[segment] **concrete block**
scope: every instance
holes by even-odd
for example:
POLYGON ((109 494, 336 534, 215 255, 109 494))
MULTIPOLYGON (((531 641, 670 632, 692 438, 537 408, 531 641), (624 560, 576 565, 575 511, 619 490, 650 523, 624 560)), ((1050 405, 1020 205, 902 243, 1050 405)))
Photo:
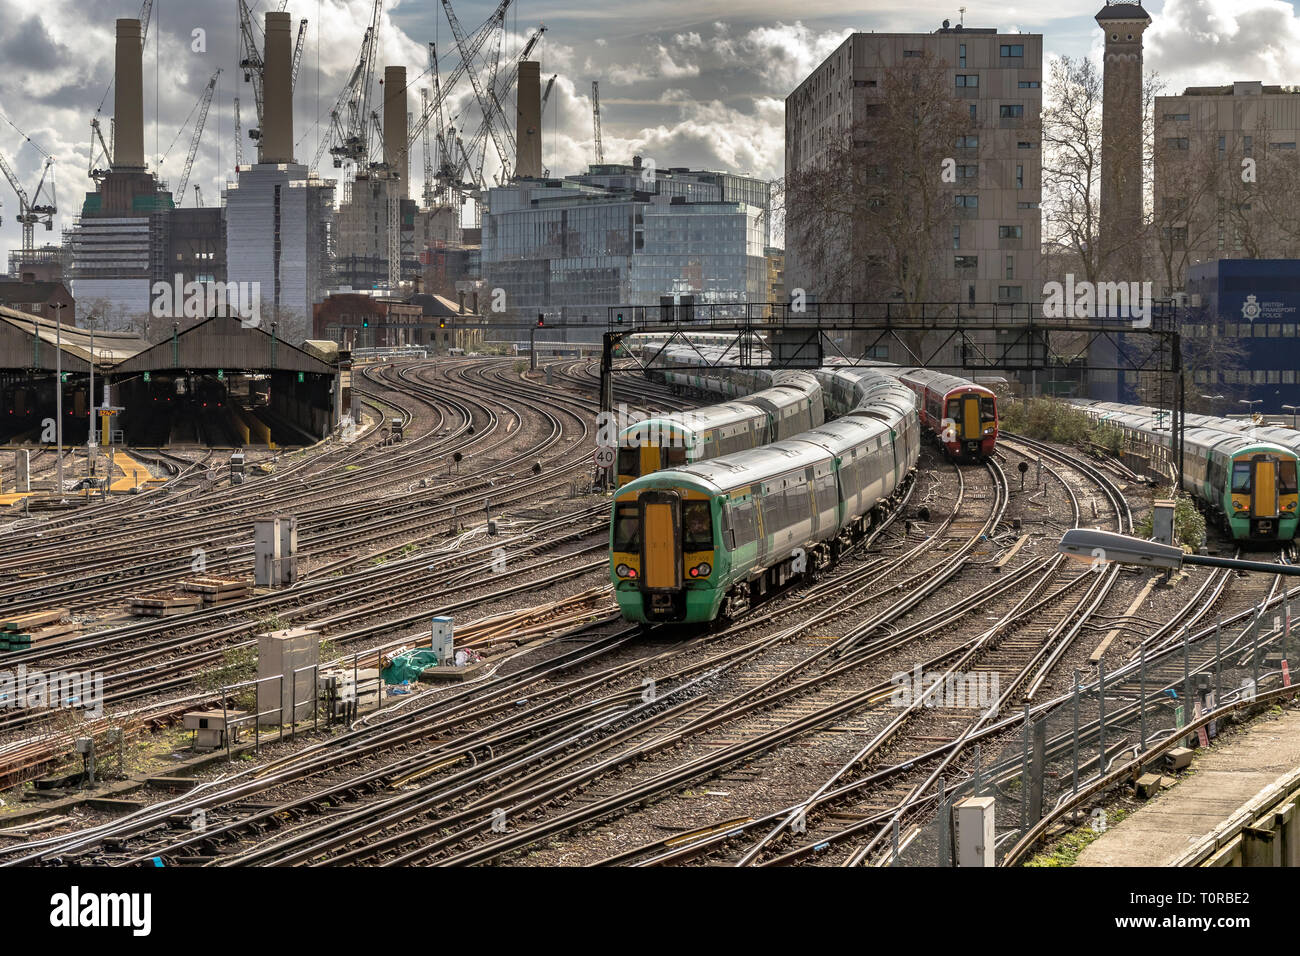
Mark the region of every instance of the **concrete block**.
POLYGON ((1152 773, 1141 774, 1135 785, 1135 792, 1138 797, 1142 799, 1148 799, 1160 791, 1162 777, 1152 773))
POLYGON ((1174 772, 1183 770, 1190 766, 1195 752, 1188 748, 1183 747, 1175 748, 1165 755, 1165 764, 1167 769, 1174 772))

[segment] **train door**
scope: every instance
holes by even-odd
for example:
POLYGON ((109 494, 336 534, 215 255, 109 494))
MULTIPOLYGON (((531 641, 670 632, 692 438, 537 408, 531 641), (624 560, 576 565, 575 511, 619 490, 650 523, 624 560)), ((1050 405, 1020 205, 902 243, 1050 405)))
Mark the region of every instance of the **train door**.
POLYGON ((642 510, 642 587, 651 590, 674 590, 682 586, 678 541, 681 533, 679 500, 677 494, 670 492, 649 491, 642 494, 640 501, 642 510))
POLYGON ((1275 458, 1262 456, 1253 459, 1250 466, 1252 470, 1251 495, 1251 516, 1258 518, 1270 518, 1278 516, 1278 494, 1277 477, 1278 463, 1275 458))
POLYGON ((978 395, 968 394, 962 400, 962 409, 961 424, 963 440, 975 440, 981 438, 981 431, 980 400, 978 395))

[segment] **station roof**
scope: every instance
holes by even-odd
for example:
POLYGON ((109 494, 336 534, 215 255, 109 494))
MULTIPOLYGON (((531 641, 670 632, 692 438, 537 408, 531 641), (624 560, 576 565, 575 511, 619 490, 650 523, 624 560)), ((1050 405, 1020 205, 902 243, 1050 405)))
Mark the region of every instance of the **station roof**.
MULTIPOLYGON (((14 368, 54 370, 58 364, 67 372, 85 372, 89 370, 91 351, 91 330, 60 323, 5 307, 0 306, 0 368, 14 368), (56 362, 56 349, 61 346, 63 355, 61 363, 56 362)), ((147 343, 134 333, 95 331, 93 337, 95 366, 109 369, 124 359, 141 351, 147 343)))
MULTIPOLYGON (((142 337, 130 332, 93 331, 95 368, 110 372, 135 372, 175 369, 284 370, 333 375, 338 356, 336 343, 315 343, 315 347, 298 347, 272 335, 268 327, 245 327, 237 317, 212 317, 151 346, 142 337)), ((89 372, 92 340, 91 330, 48 319, 0 306, 0 369, 29 369, 83 373, 89 372), (56 361, 56 352, 61 345, 62 361, 56 361)))
POLYGON ((122 373, 177 369, 284 370, 333 375, 336 368, 305 350, 273 335, 265 324, 254 327, 245 325, 238 317, 217 316, 209 318, 161 342, 140 351, 116 365, 112 371, 122 373))

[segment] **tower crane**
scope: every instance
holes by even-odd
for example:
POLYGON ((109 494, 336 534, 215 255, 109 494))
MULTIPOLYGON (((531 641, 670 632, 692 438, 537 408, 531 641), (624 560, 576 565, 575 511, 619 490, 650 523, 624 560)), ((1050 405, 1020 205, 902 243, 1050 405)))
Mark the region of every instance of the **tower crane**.
MULTIPOLYGON (((294 91, 303 56, 305 45, 304 40, 309 21, 304 18, 300 22, 293 53, 290 81, 290 95, 294 91)), ((285 4, 281 3, 281 11, 285 4)))
POLYGON ((240 66, 243 71, 244 81, 251 84, 255 103, 256 126, 249 129, 249 137, 255 142, 260 142, 263 117, 263 59, 254 32, 256 28, 249 8, 245 0, 237 0, 240 35, 240 66))
POLYGON ((601 125, 598 81, 592 81, 593 120, 595 159, 598 165, 604 163, 604 154, 601 125))
MULTIPOLYGON (((511 166, 510 150, 503 142, 496 128, 495 113, 499 111, 499 104, 494 105, 496 99, 494 90, 485 91, 473 67, 465 69, 483 115, 488 134, 491 138, 503 164, 503 175, 508 179, 511 166)), ((449 0, 442 0, 442 4, 462 58, 462 63, 467 65, 472 64, 473 50, 452 8, 449 0)))
POLYGON ((183 172, 179 182, 178 197, 178 204, 183 203, 187 184, 193 167, 201 137, 219 76, 222 71, 219 67, 210 79, 202 96, 199 113, 192 136, 183 172))
POLYGON ((243 165, 243 149, 240 110, 240 101, 239 97, 234 97, 234 127, 235 149, 235 165, 238 167, 243 165))
POLYGON ((52 229, 53 216, 57 211, 53 178, 54 161, 47 153, 40 180, 30 196, 22 186, 16 174, 3 155, 0 153, 0 169, 17 195, 19 202, 19 214, 16 220, 22 225, 22 250, 29 251, 34 248, 34 228, 37 223, 43 223, 47 231, 52 229), (47 195, 49 202, 41 202, 43 194, 47 195), (47 176, 49 177, 49 186, 46 190, 47 176))

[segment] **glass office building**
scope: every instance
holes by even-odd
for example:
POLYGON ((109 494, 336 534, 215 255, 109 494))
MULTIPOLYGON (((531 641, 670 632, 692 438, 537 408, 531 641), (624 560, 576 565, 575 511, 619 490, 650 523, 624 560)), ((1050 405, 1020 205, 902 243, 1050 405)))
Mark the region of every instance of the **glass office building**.
POLYGON ((697 303, 763 301, 767 293, 768 183, 728 174, 674 170, 645 175, 639 166, 602 166, 564 180, 524 180, 490 190, 483 219, 482 268, 487 289, 503 289, 508 314, 529 319, 540 313, 571 325, 590 325, 594 336, 604 327, 610 305, 657 305, 661 295, 690 294, 697 303), (730 198, 727 191, 748 196, 753 202, 730 198))

